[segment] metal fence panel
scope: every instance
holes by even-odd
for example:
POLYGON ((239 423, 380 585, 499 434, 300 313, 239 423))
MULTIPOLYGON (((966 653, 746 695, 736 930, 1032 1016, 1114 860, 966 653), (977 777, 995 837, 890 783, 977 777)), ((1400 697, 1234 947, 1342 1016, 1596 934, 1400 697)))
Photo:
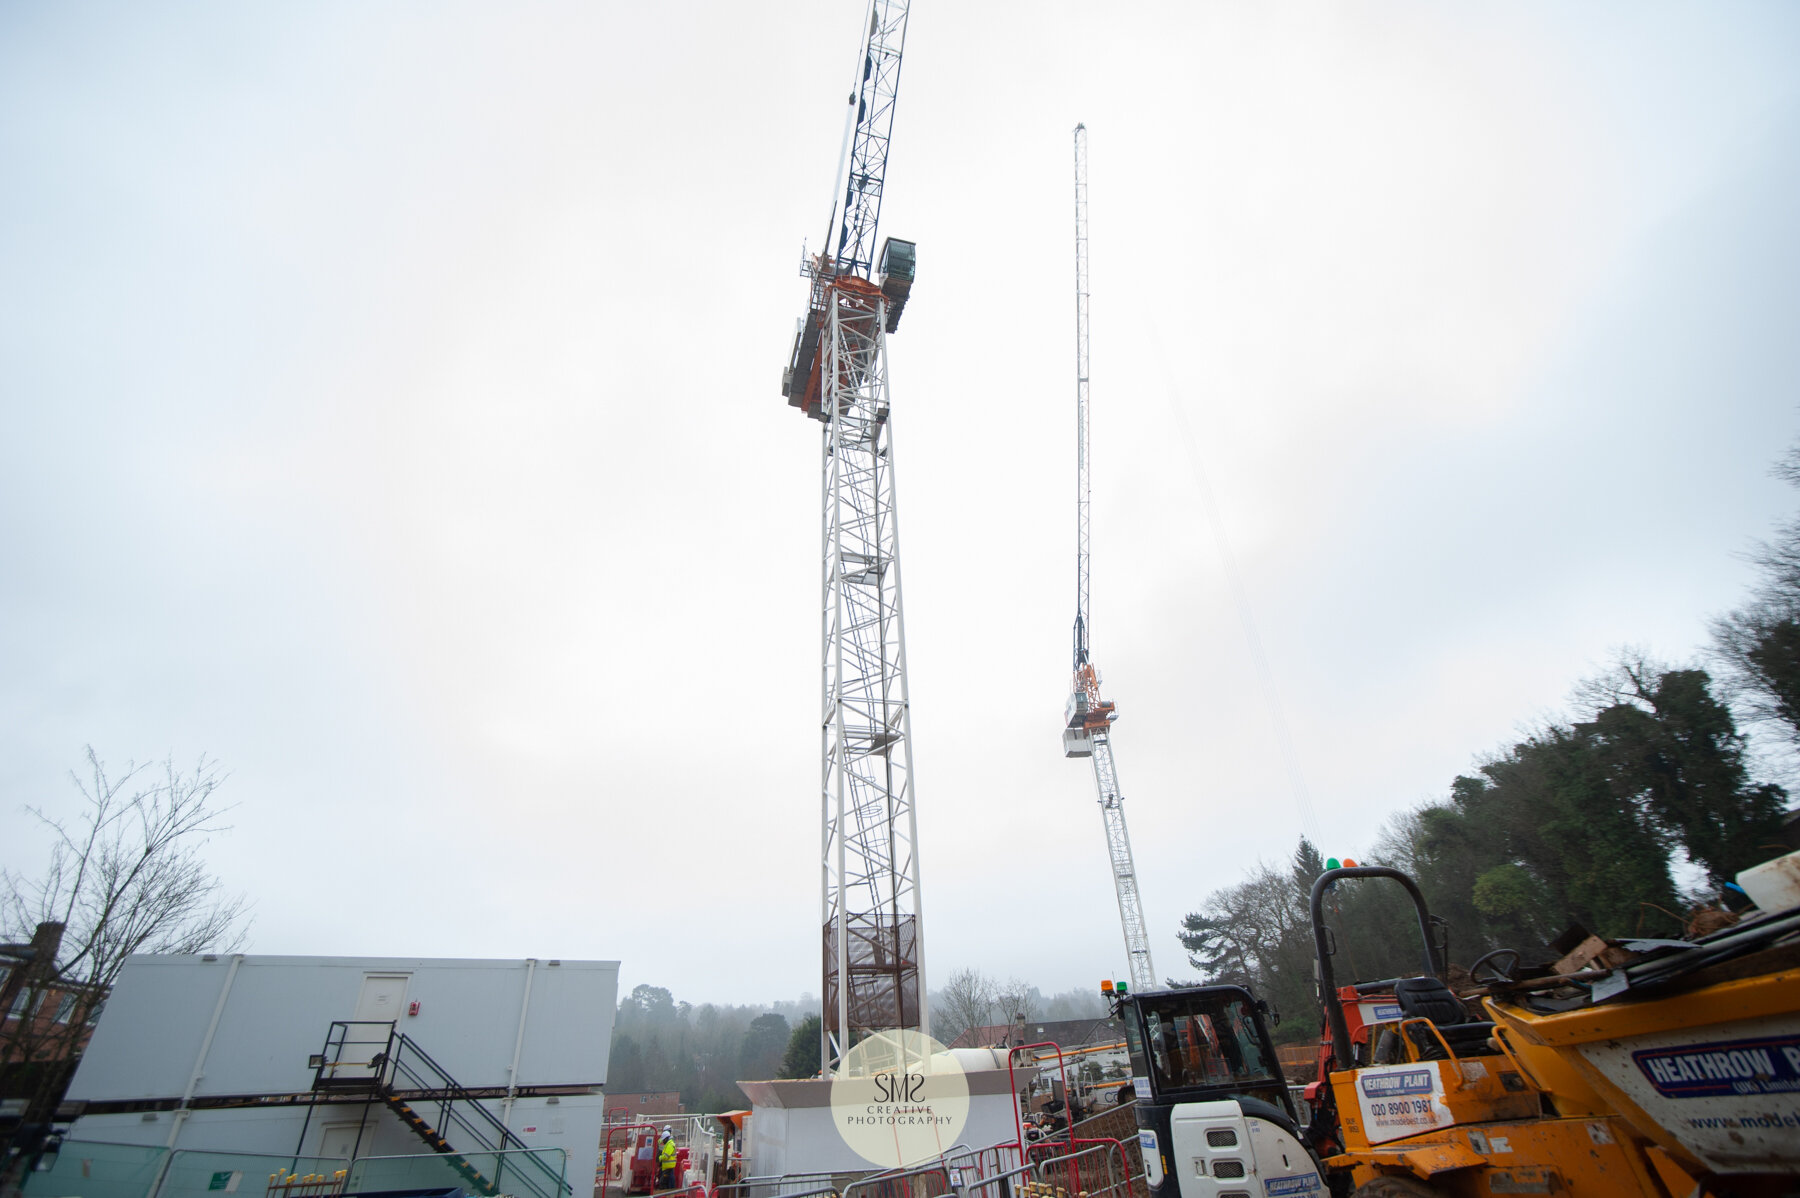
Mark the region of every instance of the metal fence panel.
POLYGON ((885 1173, 855 1182, 843 1189, 843 1198, 940 1198, 951 1191, 949 1172, 941 1165, 933 1164, 916 1170, 885 1173))
POLYGON ((323 1198, 340 1193, 351 1162, 344 1158, 179 1150, 172 1152, 155 1198, 218 1198, 222 1195, 261 1196, 265 1198, 323 1198))
POLYGON ((469 1188, 468 1180, 453 1162, 464 1161, 503 1194, 536 1194, 546 1171, 560 1179, 566 1179, 566 1151, 558 1147, 500 1152, 480 1152, 363 1157, 354 1161, 345 1190, 350 1193, 426 1189, 469 1188))
POLYGON ((54 1155, 46 1154, 39 1162, 40 1168, 25 1175, 22 1191, 26 1198, 147 1198, 168 1152, 167 1148, 67 1140, 54 1155))

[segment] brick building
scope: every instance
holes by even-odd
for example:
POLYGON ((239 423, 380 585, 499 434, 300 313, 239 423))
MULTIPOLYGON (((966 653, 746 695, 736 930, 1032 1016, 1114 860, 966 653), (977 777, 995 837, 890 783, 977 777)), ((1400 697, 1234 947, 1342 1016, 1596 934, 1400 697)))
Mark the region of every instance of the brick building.
POLYGON ((685 1110, 678 1091, 608 1093, 606 1099, 606 1121, 610 1123, 651 1121, 654 1117, 683 1114, 685 1110))

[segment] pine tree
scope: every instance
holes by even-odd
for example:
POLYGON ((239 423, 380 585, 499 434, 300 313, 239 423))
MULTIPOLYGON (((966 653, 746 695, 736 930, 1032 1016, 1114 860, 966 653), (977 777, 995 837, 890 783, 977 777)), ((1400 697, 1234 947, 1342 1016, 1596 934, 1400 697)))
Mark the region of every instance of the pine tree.
POLYGON ((782 1059, 780 1074, 781 1078, 798 1079, 817 1077, 821 1069, 821 1052, 822 1018, 816 1014, 807 1015, 794 1029, 782 1059))

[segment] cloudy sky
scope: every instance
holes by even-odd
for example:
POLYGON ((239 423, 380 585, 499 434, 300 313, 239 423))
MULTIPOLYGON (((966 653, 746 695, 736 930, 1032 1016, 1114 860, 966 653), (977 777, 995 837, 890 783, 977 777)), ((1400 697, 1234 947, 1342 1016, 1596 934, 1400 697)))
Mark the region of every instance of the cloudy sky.
MULTIPOLYGON (((226 883, 254 899, 253 952, 621 958, 625 984, 660 983, 693 1000, 761 1001, 817 989, 818 429, 783 403, 777 381, 805 292, 796 264, 823 237, 861 0, 787 0, 783 5, 8 3, 0 29, 0 865, 31 871, 44 845, 23 807, 68 810, 84 744, 108 760, 217 757, 235 825, 207 849, 226 883)), ((919 242, 919 282, 891 355, 930 973, 971 965, 1063 990, 1123 971, 1091 774, 1058 751, 1074 591, 1071 127, 1091 129, 1095 500, 1094 654, 1122 714, 1115 743, 1159 970, 1179 974, 1178 918, 1252 859, 1285 857, 1303 828, 1297 774, 1327 853, 1361 852, 1389 814, 1435 796, 1626 643, 1684 660, 1751 577, 1742 552, 1796 504, 1765 467, 1800 431, 1800 10, 1789 4, 955 4, 918 0, 907 42, 883 231, 919 242), (1295 752, 1287 768, 1214 524, 1225 532, 1295 752)))

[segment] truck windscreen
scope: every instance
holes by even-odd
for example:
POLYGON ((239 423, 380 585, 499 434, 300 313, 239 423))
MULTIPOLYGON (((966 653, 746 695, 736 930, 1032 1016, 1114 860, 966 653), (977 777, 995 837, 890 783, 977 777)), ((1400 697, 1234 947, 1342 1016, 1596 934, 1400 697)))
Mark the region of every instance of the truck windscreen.
POLYGON ((1267 1058, 1257 1033, 1257 1023, 1246 1001, 1230 993, 1178 993, 1138 996, 1136 1003, 1142 1022, 1126 1020, 1134 1073, 1152 1078, 1159 1091, 1202 1087, 1254 1085, 1258 1083, 1281 1083, 1275 1062, 1267 1058))

